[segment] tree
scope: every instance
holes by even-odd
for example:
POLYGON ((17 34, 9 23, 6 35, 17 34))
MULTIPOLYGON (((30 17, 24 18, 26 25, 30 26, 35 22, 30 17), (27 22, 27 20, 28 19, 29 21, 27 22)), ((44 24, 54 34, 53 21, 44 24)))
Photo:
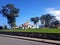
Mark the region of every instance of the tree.
POLYGON ((60 24, 60 22, 57 20, 54 22, 55 28, 58 28, 60 24))
POLYGON ((16 26, 15 21, 16 23, 16 17, 18 17, 19 9, 17 8, 12 4, 7 4, 4 6, 2 6, 2 8, 0 12, 2 15, 3 13, 3 16, 7 18, 8 22, 8 23, 11 27, 15 27, 16 26))
POLYGON ((50 20, 55 17, 50 15, 51 14, 45 14, 47 15, 42 15, 40 18, 42 25, 43 23, 45 27, 48 27, 49 25, 50 20))
POLYGON ((55 25, 60 24, 60 23, 57 19, 54 23, 55 25))
POLYGON ((36 26, 37 29, 37 22, 39 21, 39 17, 34 17, 29 20, 32 21, 36 26))
POLYGON ((4 24, 4 28, 5 30, 8 29, 6 24, 5 26, 4 24))
POLYGON ((53 22, 51 22, 49 27, 52 28, 58 28, 60 24, 60 22, 57 20, 53 22))
POLYGON ((3 30, 3 26, 0 26, 0 30, 3 30))

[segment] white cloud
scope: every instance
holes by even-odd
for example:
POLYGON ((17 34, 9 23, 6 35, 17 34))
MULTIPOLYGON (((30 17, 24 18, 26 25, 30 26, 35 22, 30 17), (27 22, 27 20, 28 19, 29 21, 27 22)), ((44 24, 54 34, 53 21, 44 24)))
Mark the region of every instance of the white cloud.
POLYGON ((53 15, 56 16, 57 20, 60 20, 60 10, 56 10, 55 8, 48 8, 44 10, 47 11, 45 12, 53 15))

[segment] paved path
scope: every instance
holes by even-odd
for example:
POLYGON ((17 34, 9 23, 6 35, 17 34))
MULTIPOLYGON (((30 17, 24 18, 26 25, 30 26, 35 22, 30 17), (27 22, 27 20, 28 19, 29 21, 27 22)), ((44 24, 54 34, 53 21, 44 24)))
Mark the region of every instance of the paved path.
POLYGON ((17 39, 13 38, 5 37, 0 36, 0 45, 51 45, 53 44, 49 44, 40 42, 29 41, 27 40, 17 39))
POLYGON ((59 44, 60 45, 60 41, 54 40, 50 40, 44 39, 32 38, 27 37, 17 36, 8 35, 0 34, 0 36, 4 37, 8 37, 18 39, 28 40, 37 42, 41 42, 53 44, 59 44))

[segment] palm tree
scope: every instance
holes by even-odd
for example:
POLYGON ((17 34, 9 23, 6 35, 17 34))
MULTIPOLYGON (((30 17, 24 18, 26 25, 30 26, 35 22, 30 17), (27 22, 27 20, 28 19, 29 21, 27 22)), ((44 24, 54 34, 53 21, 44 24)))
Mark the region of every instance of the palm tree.
POLYGON ((39 17, 34 17, 29 20, 32 21, 36 26, 37 29, 37 22, 39 21, 39 17))

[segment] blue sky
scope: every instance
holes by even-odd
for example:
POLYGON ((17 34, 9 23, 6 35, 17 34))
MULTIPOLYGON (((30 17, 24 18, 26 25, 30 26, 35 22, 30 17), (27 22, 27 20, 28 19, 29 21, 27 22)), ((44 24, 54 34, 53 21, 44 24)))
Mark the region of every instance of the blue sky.
MULTIPOLYGON (((60 12, 60 0, 0 0, 0 10, 2 6, 10 3, 14 4, 15 6, 16 7, 20 9, 19 16, 17 19, 16 24, 18 25, 22 24, 27 21, 31 22, 30 21, 30 18, 33 17, 39 16, 40 18, 41 15, 46 13, 47 12, 48 13, 54 14, 52 13, 51 12, 51 11, 55 11, 56 12, 57 10, 57 13, 60 12), (47 11, 48 8, 48 12, 47 11), (50 12, 49 12, 49 11, 50 11, 50 12)), ((7 19, 6 18, 1 15, 3 14, 0 14, 0 25, 7 24, 7 19)), ((58 14, 59 15, 60 13, 58 14)), ((59 17, 59 16, 58 16, 58 17, 59 17)))

